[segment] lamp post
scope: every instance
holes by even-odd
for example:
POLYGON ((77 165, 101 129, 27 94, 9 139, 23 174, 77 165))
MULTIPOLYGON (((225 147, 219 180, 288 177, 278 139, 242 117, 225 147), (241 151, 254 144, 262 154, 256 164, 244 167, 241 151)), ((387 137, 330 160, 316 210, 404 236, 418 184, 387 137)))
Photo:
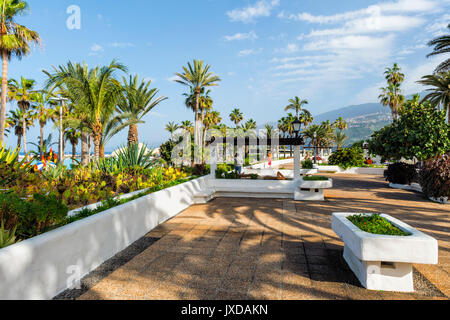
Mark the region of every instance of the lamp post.
POLYGON ((314 151, 314 164, 317 164, 317 145, 316 147, 317 141, 317 132, 314 132, 314 141, 313 145, 314 151))
POLYGON ((63 152, 64 154, 63 147, 63 138, 64 140, 63 133, 63 112, 64 102, 68 101, 69 99, 63 97, 59 97, 57 98, 53 98, 49 100, 51 100, 59 102, 60 106, 60 128, 59 147, 59 160, 61 164, 63 164, 64 158, 63 152))
POLYGON ((300 179, 300 167, 301 163, 300 150, 300 144, 298 143, 299 135, 301 127, 301 123, 297 117, 293 122, 292 124, 293 126, 293 130, 295 134, 296 142, 294 148, 295 148, 294 161, 294 179, 300 179))

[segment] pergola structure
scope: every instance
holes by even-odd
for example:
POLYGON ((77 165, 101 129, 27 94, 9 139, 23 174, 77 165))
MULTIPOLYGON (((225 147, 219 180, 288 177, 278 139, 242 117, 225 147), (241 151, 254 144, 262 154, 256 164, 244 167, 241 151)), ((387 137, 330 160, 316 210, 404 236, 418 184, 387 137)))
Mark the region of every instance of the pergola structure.
POLYGON ((294 179, 300 179, 301 160, 300 151, 300 146, 305 145, 303 136, 299 136, 295 138, 277 138, 255 137, 212 137, 208 144, 210 148, 211 154, 211 176, 215 179, 215 172, 217 168, 217 146, 223 144, 234 144, 234 146, 266 146, 264 147, 271 146, 271 147, 278 146, 294 146, 294 179))

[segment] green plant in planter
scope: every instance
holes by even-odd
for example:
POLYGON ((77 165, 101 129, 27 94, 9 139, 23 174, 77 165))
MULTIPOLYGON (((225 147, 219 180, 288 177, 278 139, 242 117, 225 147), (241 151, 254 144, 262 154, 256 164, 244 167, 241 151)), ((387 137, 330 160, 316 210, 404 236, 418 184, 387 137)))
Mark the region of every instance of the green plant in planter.
POLYGON ((348 219, 350 221, 360 229, 363 231, 373 234, 382 235, 405 236, 409 236, 410 234, 402 230, 395 226, 386 219, 382 217, 378 214, 372 215, 357 215, 349 216, 348 219))
POLYGON ((322 176, 307 176, 303 177, 303 180, 306 181, 326 181, 330 180, 326 177, 322 176))
POLYGON ((364 164, 364 155, 363 150, 358 147, 350 147, 352 148, 341 149, 336 151, 330 156, 328 161, 330 165, 336 165, 340 167, 345 170, 352 167, 362 167, 364 164))
POLYGON ((314 165, 312 160, 306 160, 301 163, 302 164, 302 168, 305 169, 313 169, 314 165))
POLYGON ((402 162, 398 162, 393 164, 389 165, 387 170, 385 173, 386 181, 395 184, 400 184, 409 185, 414 182, 418 182, 418 175, 415 165, 407 164, 402 162))
POLYGON ((419 181, 423 191, 427 196, 438 199, 442 198, 446 198, 450 199, 450 153, 445 155, 439 156, 435 158, 425 162, 421 171, 420 172, 419 181))
POLYGON ((257 174, 251 174, 250 177, 252 180, 257 180, 259 177, 259 175, 257 174))

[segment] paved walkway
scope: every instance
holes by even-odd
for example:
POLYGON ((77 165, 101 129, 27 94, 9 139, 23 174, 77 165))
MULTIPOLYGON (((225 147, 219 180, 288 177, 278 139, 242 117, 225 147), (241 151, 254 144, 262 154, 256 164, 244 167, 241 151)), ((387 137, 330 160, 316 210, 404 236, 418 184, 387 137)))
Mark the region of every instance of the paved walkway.
POLYGON ((368 176, 332 175, 335 182, 335 188, 326 192, 326 202, 298 202, 287 200, 247 199, 217 199, 205 205, 195 205, 149 233, 141 242, 146 244, 119 266, 112 263, 95 277, 87 277, 84 282, 85 288, 81 291, 67 292, 57 298, 104 299, 284 299, 290 300, 307 299, 448 299, 450 295, 450 237, 450 207, 426 201, 420 194, 399 190, 389 189, 381 177, 368 176), (415 266, 415 279, 416 293, 410 294, 368 291, 362 288, 342 258, 343 244, 331 229, 331 213, 344 211, 359 212, 388 213, 437 238, 440 246, 440 260, 437 266, 415 266))

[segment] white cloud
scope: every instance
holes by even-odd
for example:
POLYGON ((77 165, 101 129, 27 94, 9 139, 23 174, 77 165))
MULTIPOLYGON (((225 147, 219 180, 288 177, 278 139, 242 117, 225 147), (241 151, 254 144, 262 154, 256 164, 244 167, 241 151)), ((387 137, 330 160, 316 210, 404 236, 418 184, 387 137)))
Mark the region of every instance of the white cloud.
POLYGON ((300 50, 299 46, 295 43, 289 43, 285 48, 277 49, 276 48, 275 52, 285 53, 286 54, 290 54, 298 52, 300 50))
POLYGON ((166 79, 166 80, 170 82, 174 82, 175 80, 179 79, 179 77, 175 75, 173 76, 172 76, 166 79))
POLYGON ((127 42, 114 42, 107 45, 114 48, 126 48, 135 47, 135 45, 131 43, 127 42))
POLYGON ((250 31, 249 33, 237 33, 233 35, 229 36, 225 36, 224 39, 227 41, 231 41, 250 40, 254 40, 258 39, 258 37, 254 31, 250 31))
POLYGON ((399 0, 394 2, 382 2, 360 10, 350 11, 338 14, 326 16, 324 15, 319 15, 315 16, 309 13, 289 14, 282 12, 277 17, 284 19, 309 22, 310 23, 327 24, 343 22, 349 20, 358 18, 362 16, 368 16, 379 15, 383 13, 417 13, 432 12, 438 8, 437 2, 430 0, 399 0))
POLYGON ((351 36, 337 37, 338 38, 332 37, 327 39, 312 41, 304 45, 304 50, 308 51, 327 50, 332 50, 341 49, 349 51, 350 50, 377 50, 383 49, 389 47, 392 43, 394 37, 391 35, 384 37, 376 37, 356 35, 349 35, 351 36))
POLYGON ((240 51, 238 55, 241 57, 252 55, 254 55, 262 53, 263 49, 264 48, 261 48, 257 49, 245 49, 240 51))
POLYGON ((252 5, 248 6, 244 8, 236 9, 226 12, 231 21, 236 22, 240 22, 249 23, 254 22, 256 18, 263 17, 267 17, 271 15, 271 11, 277 6, 279 5, 280 1, 278 0, 261 0, 252 5))
POLYGON ((426 31, 430 33, 435 37, 441 36, 448 33, 448 28, 447 28, 450 23, 450 14, 445 14, 436 21, 426 27, 426 31))
POLYGON ((92 56, 96 56, 100 54, 100 53, 104 51, 104 49, 101 45, 97 44, 95 44, 91 46, 89 55, 92 56))

